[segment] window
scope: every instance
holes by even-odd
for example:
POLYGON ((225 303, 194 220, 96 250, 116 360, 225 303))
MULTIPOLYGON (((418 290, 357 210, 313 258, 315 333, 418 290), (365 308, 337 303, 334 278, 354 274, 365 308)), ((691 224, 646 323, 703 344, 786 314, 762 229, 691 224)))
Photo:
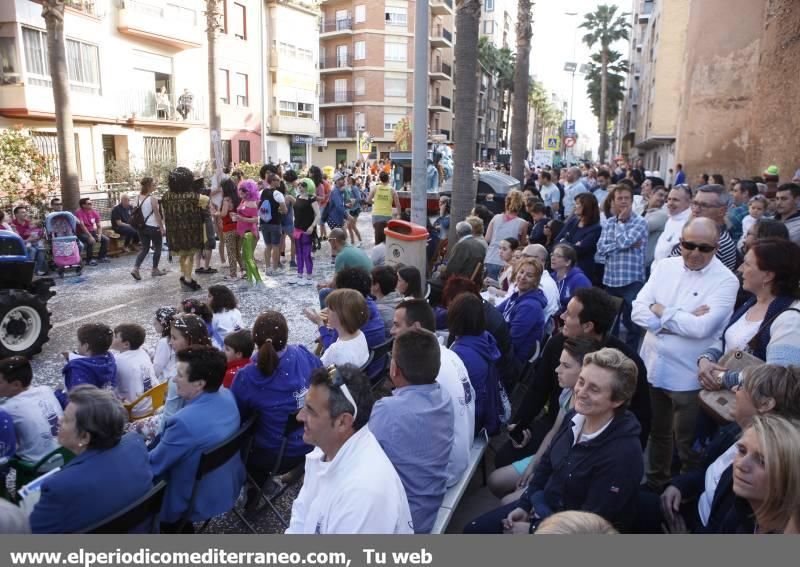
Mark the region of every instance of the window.
POLYGON ((176 139, 173 137, 166 137, 144 136, 144 154, 145 168, 150 168, 153 166, 176 161, 176 139))
POLYGON ((403 7, 399 7, 387 6, 385 13, 385 21, 387 25, 406 26, 408 18, 407 13, 407 8, 403 7))
POLYGON ((297 117, 302 118, 313 119, 314 105, 309 103, 297 103, 298 108, 297 117))
POLYGON ((295 102, 287 101, 279 101, 279 112, 281 116, 295 117, 297 113, 297 105, 295 102))
POLYGON ((483 33, 489 35, 493 34, 494 32, 494 21, 492 20, 485 20, 483 23, 483 33))
POLYGON ((228 70, 224 69, 218 69, 218 76, 217 93, 220 101, 224 104, 230 104, 230 74, 228 70))
POLYGON ((485 0, 484 3, 484 11, 486 12, 490 12, 494 11, 495 5, 495 4, 494 0, 485 0))
POLYGON ((398 123, 402 120, 406 118, 406 114, 388 112, 384 112, 384 131, 393 131, 398 123))
POLYGON ((349 66, 349 51, 347 45, 336 45, 336 55, 337 67, 345 67, 349 66))
POLYGON ((354 78, 354 88, 356 96, 365 96, 365 78, 361 77, 354 78))
POLYGON ((365 51, 366 51, 366 41, 358 41, 354 43, 354 60, 364 60, 366 57, 365 51))
MULTIPOLYGON (((60 178, 60 165, 58 149, 57 136, 56 132, 30 130, 31 137, 40 154, 44 157, 47 174, 51 179, 56 180, 60 178)), ((82 176, 80 154, 79 135, 74 133, 75 155, 79 179, 83 179, 82 176)))
POLYGON ((233 5, 231 26, 233 34, 237 39, 247 40, 246 21, 246 8, 244 5, 234 2, 233 5))
POLYGON ((354 112, 354 125, 356 130, 362 130, 366 128, 366 117, 365 113, 361 112, 354 112))
POLYGON ((385 42, 385 61, 394 61, 403 62, 407 61, 407 44, 403 43, 399 43, 385 42))
POLYGON ((232 163, 232 140, 221 140, 222 156, 222 161, 223 167, 229 167, 232 163))
POLYGON ((342 114, 336 114, 336 127, 337 137, 348 137, 347 116, 342 114))
POLYGON ((354 7, 355 15, 355 23, 362 23, 366 21, 366 5, 358 5, 354 7))
POLYGON ((384 78, 384 95, 394 97, 407 97, 407 78, 384 78))
POLYGON ((248 75, 236 72, 235 80, 236 106, 245 107, 249 106, 248 89, 248 75))
POLYGON ((250 140, 239 140, 238 144, 239 156, 239 163, 244 162, 251 163, 250 154, 250 140))
POLYGON ((0 85, 5 85, 19 83, 21 77, 16 50, 15 38, 11 37, 0 37, 0 85))
MULTIPOLYGON (((71 90, 95 94, 100 94, 99 55, 97 46, 74 40, 66 39, 66 52, 68 76, 71 90)), ((26 67, 28 74, 28 83, 32 85, 45 86, 51 86, 51 81, 47 53, 47 41, 45 32, 35 29, 23 27, 23 43, 26 67)))

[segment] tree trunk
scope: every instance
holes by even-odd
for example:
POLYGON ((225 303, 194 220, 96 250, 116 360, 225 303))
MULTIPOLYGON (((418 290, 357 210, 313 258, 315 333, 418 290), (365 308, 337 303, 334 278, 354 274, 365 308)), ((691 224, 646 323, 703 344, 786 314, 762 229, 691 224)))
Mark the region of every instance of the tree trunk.
POLYGON ((455 111, 453 140, 455 144, 454 159, 454 167, 452 181, 451 222, 448 237, 451 251, 456 241, 456 224, 468 216, 475 204, 477 187, 473 179, 473 154, 477 138, 477 111, 478 89, 478 62, 477 51, 482 0, 463 0, 457 8, 456 19, 456 29, 458 40, 455 45, 455 111))
POLYGON ((219 185, 222 172, 218 170, 214 148, 215 144, 213 135, 216 131, 221 138, 221 123, 217 108, 218 101, 217 97, 216 72, 216 34, 219 27, 219 0, 206 0, 207 36, 208 94, 210 149, 210 159, 214 173, 214 180, 211 185, 215 188, 219 185))
POLYGON ((517 48, 514 78, 514 92, 512 102, 511 147, 511 175, 524 184, 524 166, 527 155, 526 148, 527 128, 528 120, 529 68, 532 31, 532 0, 519 0, 518 4, 517 37, 516 42, 517 48))
POLYGON ((503 101, 505 117, 503 118, 504 122, 504 147, 509 149, 509 138, 511 127, 510 121, 511 117, 512 97, 512 92, 508 89, 504 89, 503 94, 503 101))
POLYGON ((608 142, 607 111, 608 85, 607 81, 608 77, 608 48, 604 46, 601 53, 601 82, 600 105, 599 128, 600 140, 599 157, 599 161, 604 164, 606 163, 606 158, 608 142))
POLYGON ((45 20, 47 33, 48 64, 50 71, 53 95, 59 162, 59 170, 62 200, 65 210, 72 211, 77 210, 80 197, 80 189, 77 168, 72 114, 70 104, 69 79, 66 61, 64 27, 64 0, 47 0, 43 2, 42 16, 45 20))

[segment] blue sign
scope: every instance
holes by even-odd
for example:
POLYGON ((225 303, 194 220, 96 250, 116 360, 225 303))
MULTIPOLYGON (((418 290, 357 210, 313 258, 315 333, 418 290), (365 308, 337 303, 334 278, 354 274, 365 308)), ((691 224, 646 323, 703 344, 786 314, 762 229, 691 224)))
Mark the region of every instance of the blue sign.
POLYGON ((576 124, 575 120, 565 120, 564 125, 564 133, 566 137, 575 137, 576 133, 576 124))

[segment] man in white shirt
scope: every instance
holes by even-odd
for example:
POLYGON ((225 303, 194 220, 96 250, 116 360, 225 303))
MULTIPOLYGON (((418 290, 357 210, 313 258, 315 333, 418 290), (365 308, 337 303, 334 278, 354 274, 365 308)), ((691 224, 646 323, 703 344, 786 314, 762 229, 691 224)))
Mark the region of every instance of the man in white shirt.
POLYGON ((564 188, 564 196, 563 200, 564 212, 564 220, 568 219, 573 214, 575 206, 575 197, 579 194, 589 192, 581 177, 581 173, 579 167, 571 167, 567 170, 566 177, 566 184, 564 188))
POLYGON ((60 446, 57 439, 59 421, 63 415, 62 409, 52 390, 46 386, 30 387, 33 375, 30 363, 25 357, 14 356, 0 360, 0 398, 8 398, 1 406, 13 419, 17 440, 16 456, 23 460, 35 463, 60 446))
MULTIPOLYGON (((549 319, 555 315, 560 309, 560 299, 558 287, 548 270, 544 269, 540 281, 539 287, 542 291, 547 301, 545 309, 545 317, 550 325, 549 319)), ((547 266, 548 253, 545 247, 540 244, 532 244, 525 247, 523 251, 523 256, 537 259, 541 263, 543 267, 547 266)))
MULTIPOLYGON (((442 345, 440 340, 440 370, 436 380, 442 387, 449 398, 453 409, 454 421, 454 441, 450 451, 447 467, 448 476, 447 487, 450 487, 460 481, 468 466, 470 450, 474 440, 475 420, 475 392, 466 369, 458 355, 442 345)), ((390 332, 393 337, 410 329, 425 329, 435 333, 435 314, 428 303, 421 299, 403 301, 395 310, 393 324, 390 332)))
POLYGON ((412 520, 404 487, 396 471, 369 428, 368 423, 374 402, 369 383, 365 375, 351 364, 337 367, 315 369, 311 378, 311 386, 297 418, 304 426, 304 441, 317 447, 306 458, 304 483, 292 507, 291 520, 286 534, 413 534, 412 520))
POLYGON ((640 353, 647 369, 651 397, 652 423, 649 441, 649 460, 647 468, 647 482, 650 487, 659 491, 670 480, 674 437, 684 473, 698 467, 700 457, 692 448, 695 436, 697 415, 699 410, 698 395, 701 386, 697 377, 696 360, 724 329, 731 315, 739 285, 737 278, 715 255, 719 239, 719 229, 712 220, 704 218, 692 219, 685 227, 680 240, 681 256, 663 260, 653 270, 649 279, 633 302, 632 321, 647 330, 640 353))
POLYGON ((560 192, 558 186, 552 182, 552 174, 548 171, 543 171, 539 174, 540 184, 540 192, 544 205, 550 208, 552 217, 554 218, 558 217, 559 210, 560 192))
POLYGON ((680 185, 671 189, 668 195, 666 205, 669 216, 663 231, 659 237, 654 250, 652 269, 654 269, 658 262, 670 256, 673 248, 679 240, 682 229, 688 220, 691 214, 691 190, 686 185, 680 185))

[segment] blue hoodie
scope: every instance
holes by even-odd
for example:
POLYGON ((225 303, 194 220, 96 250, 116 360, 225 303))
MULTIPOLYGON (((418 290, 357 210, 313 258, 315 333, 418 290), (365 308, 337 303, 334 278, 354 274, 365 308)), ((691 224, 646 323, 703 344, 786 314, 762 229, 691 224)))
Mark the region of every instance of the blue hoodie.
POLYGON ((582 288, 592 287, 591 282, 582 269, 578 267, 573 267, 567 274, 563 280, 559 281, 555 272, 550 272, 555 282, 556 281, 559 292, 560 307, 559 314, 565 310, 568 303, 574 294, 575 290, 582 288))
POLYGON ((475 391, 476 396, 475 411, 475 430, 479 431, 485 427, 490 435, 496 433, 500 426, 499 414, 502 407, 499 396, 499 378, 498 365, 501 355, 494 338, 487 330, 477 336, 458 336, 449 349, 458 355, 467 369, 470 381, 475 391))
MULTIPOLYGON (((101 388, 113 389, 116 385, 116 364, 114 356, 110 351, 99 355, 75 358, 67 362, 62 371, 67 392, 81 384, 91 384, 101 388)), ((55 394, 62 406, 66 407, 68 399, 66 393, 62 390, 57 390, 55 394)))
MULTIPOLYGON (((236 401, 243 422, 254 414, 258 415, 254 440, 254 447, 277 454, 280 448, 285 424, 289 415, 302 407, 304 403, 304 398, 310 384, 310 377, 313 370, 322 366, 320 360, 301 345, 288 345, 279 355, 279 365, 270 377, 263 375, 255 362, 240 369, 237 373, 231 389, 236 401)), ((302 439, 303 432, 301 427, 291 434, 286 449, 286 457, 296 457, 306 454, 314 448, 305 444, 302 439)))
POLYGON ((521 295, 517 291, 496 307, 503 315, 503 317, 508 324, 516 359, 523 365, 533 353, 536 343, 542 339, 545 322, 544 308, 548 302, 540 288, 521 295))

